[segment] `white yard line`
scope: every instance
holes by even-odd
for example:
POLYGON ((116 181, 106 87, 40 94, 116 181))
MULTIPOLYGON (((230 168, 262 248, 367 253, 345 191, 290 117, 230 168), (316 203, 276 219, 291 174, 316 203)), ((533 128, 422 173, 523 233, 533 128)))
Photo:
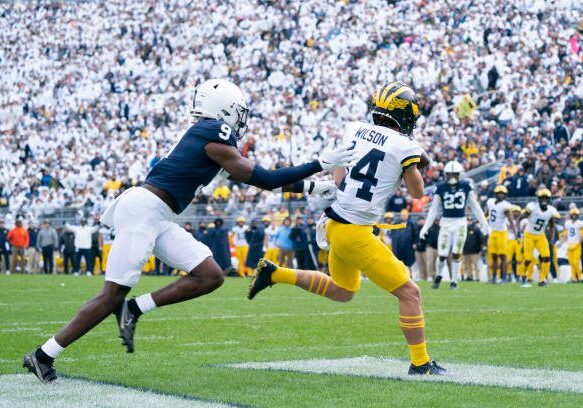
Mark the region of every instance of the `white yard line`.
POLYGON ((163 394, 115 385, 70 378, 58 379, 56 383, 48 385, 42 384, 32 374, 0 375, 0 407, 20 408, 18 407, 35 408, 87 407, 116 407, 125 408, 130 407, 175 408, 222 408, 232 406, 228 404, 190 399, 167 394, 163 394))
POLYGON ((444 376, 409 376, 407 372, 409 363, 401 360, 364 357, 341 359, 323 359, 241 363, 225 365, 222 367, 242 369, 275 370, 293 371, 312 374, 329 374, 402 380, 407 381, 425 381, 451 383, 465 385, 489 386, 565 392, 583 393, 583 372, 578 372, 548 369, 533 369, 497 366, 450 363, 440 362, 449 372, 444 376))

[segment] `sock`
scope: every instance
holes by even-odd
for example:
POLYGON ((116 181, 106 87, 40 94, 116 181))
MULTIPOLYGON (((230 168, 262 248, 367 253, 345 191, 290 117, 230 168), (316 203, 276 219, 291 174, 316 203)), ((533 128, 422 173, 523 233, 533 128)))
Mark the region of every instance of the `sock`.
POLYGON ((36 353, 36 357, 38 358, 41 363, 50 363, 61 353, 66 349, 58 344, 54 337, 52 337, 42 346, 38 349, 36 353))
POLYGON ((525 273, 524 269, 524 265, 522 262, 518 264, 516 268, 518 277, 524 277, 525 273))
POLYGON ((128 302, 128 306, 132 312, 138 315, 138 316, 144 313, 146 313, 156 308, 157 306, 154 301, 150 293, 147 293, 129 301, 128 302), (139 313, 135 313, 132 302, 138 307, 139 313))
POLYGON ((539 282, 543 282, 547 280, 546 279, 549 273, 550 269, 550 262, 542 262, 541 265, 541 273, 540 277, 539 282))
POLYGON ((293 269, 282 267, 278 267, 273 273, 271 277, 273 283, 284 283, 288 284, 295 285, 297 280, 297 272, 293 269))
POLYGON ((323 273, 316 271, 304 271, 310 274, 310 284, 307 290, 311 292, 325 297, 329 286, 333 281, 331 277, 323 273))
POLYGON ((426 342, 421 343, 412 345, 410 343, 409 348, 411 357, 411 361, 414 366, 420 366, 430 361, 430 358, 427 352, 426 342))
POLYGON ((457 282, 459 281, 461 266, 461 260, 452 260, 452 280, 453 282, 457 282))
POLYGON ((443 276, 443 274, 445 266, 445 261, 441 261, 438 257, 437 264, 437 276, 443 276))
MULTIPOLYGON (((413 345, 409 344, 409 348, 411 356, 411 360, 412 364, 416 366, 420 366, 430 361, 429 355, 428 355, 425 342, 413 345)), ((404 332, 408 330, 422 329, 425 327, 425 323, 423 314, 419 314, 421 315, 411 316, 399 315, 399 325, 404 332)))

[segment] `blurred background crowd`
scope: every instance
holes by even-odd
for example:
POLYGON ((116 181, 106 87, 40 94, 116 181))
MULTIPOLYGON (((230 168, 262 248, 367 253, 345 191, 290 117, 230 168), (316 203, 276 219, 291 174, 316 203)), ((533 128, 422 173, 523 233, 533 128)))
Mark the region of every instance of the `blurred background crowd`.
MULTIPOLYGON (((441 179, 444 162, 456 158, 469 170, 493 162, 503 167, 499 177, 509 185, 510 196, 528 196, 543 183, 557 196, 580 195, 583 190, 583 62, 583 26, 580 2, 566 0, 474 1, 220 1, 148 1, 137 6, 133 1, 89 2, 7 2, 0 7, 0 66, 2 73, 0 80, 0 208, 13 215, 20 213, 41 220, 63 207, 82 209, 87 217, 99 213, 121 190, 141 182, 151 167, 187 129, 194 86, 208 77, 229 77, 248 94, 252 110, 248 135, 240 144, 244 154, 269 168, 311 160, 323 146, 335 145, 341 139, 345 121, 366 119, 368 98, 377 86, 395 79, 410 83, 417 91, 423 115, 413 136, 427 148, 434 162, 425 175, 428 186, 441 179)), ((210 197, 198 197, 207 216, 237 215, 250 207, 257 213, 276 210, 282 197, 240 185, 220 184, 210 197)), ((399 210, 401 199, 415 213, 427 203, 398 197, 391 210, 399 210)))
MULTIPOLYGON (((142 183, 147 173, 188 128, 194 87, 209 77, 228 77, 247 93, 251 109, 249 129, 240 146, 243 154, 269 169, 312 160, 322 148, 340 143, 346 121, 367 120, 368 100, 375 88, 394 79, 411 84, 417 92, 423 114, 412 136, 427 149, 433 161, 424 173, 428 196, 414 201, 401 190, 387 203, 387 211, 423 213, 446 162, 455 158, 469 171, 492 170, 475 188, 482 199, 490 195, 493 184, 507 184, 510 198, 530 197, 542 184, 551 190, 555 198, 583 196, 583 24, 581 3, 573 0, 395 1, 192 1, 174 0, 137 2, 116 0, 108 2, 13 2, 0 5, 0 185, 0 207, 7 235, 21 217, 28 228, 58 228, 59 235, 50 245, 64 257, 62 238, 79 226, 94 234, 90 249, 109 239, 92 222, 123 189, 142 183), (82 226, 45 225, 42 220, 55 219, 69 208, 77 221, 88 219, 82 226)), ((247 227, 263 225, 264 218, 279 229, 287 215, 292 228, 300 221, 306 233, 297 239, 308 249, 313 218, 325 204, 319 197, 285 196, 226 181, 197 197, 189 215, 206 220, 192 232, 224 244, 223 228, 235 244, 230 222, 244 216, 247 227)), ((72 259, 70 271, 80 272, 79 262, 72 259)))

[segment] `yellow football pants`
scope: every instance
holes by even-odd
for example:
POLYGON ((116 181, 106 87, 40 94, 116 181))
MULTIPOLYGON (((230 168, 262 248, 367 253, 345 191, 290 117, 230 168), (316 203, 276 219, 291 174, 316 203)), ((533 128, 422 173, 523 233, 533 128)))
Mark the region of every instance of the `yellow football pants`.
POLYGON ((409 271, 405 265, 395 257, 391 250, 377 238, 373 234, 373 227, 340 223, 330 219, 326 224, 326 232, 330 247, 328 258, 330 275, 337 286, 352 292, 359 291, 362 271, 372 282, 384 289, 391 292, 403 285, 410 279, 409 271))
POLYGON ((508 238, 508 231, 492 231, 488 239, 488 251, 492 254, 500 255, 504 255, 508 252, 507 248, 508 238))
POLYGON ((235 246, 235 255, 238 261, 238 267, 237 272, 240 276, 244 276, 251 275, 251 270, 245 266, 248 250, 248 246, 235 246))
POLYGON ((528 280, 532 279, 534 250, 535 248, 540 255, 541 261, 541 265, 540 282, 545 281, 550 269, 550 262, 542 262, 542 258, 550 258, 550 253, 549 244, 545 234, 536 235, 525 231, 524 238, 524 261, 530 263, 528 267, 528 280))
POLYGON ((272 262, 277 265, 278 263, 279 249, 275 247, 276 248, 268 248, 265 253, 264 258, 272 262))
POLYGON ((507 257, 509 264, 514 259, 516 262, 516 273, 518 277, 524 276, 525 271, 524 266, 524 262, 523 249, 521 241, 516 239, 514 240, 508 240, 508 248, 507 257))
POLYGON ((571 271, 572 281, 581 281, 582 276, 581 259, 581 243, 576 243, 574 244, 569 244, 567 254, 569 265, 570 263, 571 271))

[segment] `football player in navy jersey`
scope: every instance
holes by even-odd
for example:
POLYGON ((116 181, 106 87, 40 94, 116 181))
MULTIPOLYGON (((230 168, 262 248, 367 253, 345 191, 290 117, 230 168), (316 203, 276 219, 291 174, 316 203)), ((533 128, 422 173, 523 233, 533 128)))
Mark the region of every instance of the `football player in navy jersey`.
POLYGON ((104 225, 115 229, 116 234, 107 262, 104 287, 101 293, 84 305, 73 320, 43 345, 25 356, 23 366, 45 383, 57 378, 53 365, 54 359, 68 346, 111 314, 115 312, 122 341, 128 352, 133 352, 135 327, 139 317, 155 308, 195 298, 214 291, 224 282, 222 270, 213 258, 210 249, 172 221, 174 215, 179 214, 188 206, 199 189, 208 184, 221 172, 225 171, 231 179, 269 190, 280 190, 300 193, 321 194, 333 191, 336 186, 331 182, 301 181, 306 178, 323 170, 349 166, 356 155, 349 145, 321 153, 318 159, 298 166, 268 170, 243 157, 237 149, 237 142, 245 132, 248 110, 243 92, 235 85, 225 80, 211 79, 196 87, 192 114, 196 122, 182 137, 169 153, 156 164, 147 176, 143 186, 128 189, 116 199, 104 213, 101 220, 104 225), (185 276, 157 291, 127 300, 126 296, 139 279, 142 265, 152 253, 170 267, 190 272, 185 276))
POLYGON ((429 228, 434 222, 437 216, 441 213, 440 230, 438 237, 438 249, 437 274, 434 279, 433 288, 437 289, 442 279, 447 259, 451 253, 452 258, 451 279, 450 288, 454 289, 458 287, 458 282, 460 278, 461 262, 461 256, 467 233, 466 205, 468 205, 478 220, 484 235, 488 235, 489 229, 487 221, 474 193, 472 184, 467 180, 461 179, 463 168, 461 164, 455 161, 450 161, 444 166, 445 181, 438 183, 429 211, 426 222, 420 232, 420 238, 425 239, 429 228))

